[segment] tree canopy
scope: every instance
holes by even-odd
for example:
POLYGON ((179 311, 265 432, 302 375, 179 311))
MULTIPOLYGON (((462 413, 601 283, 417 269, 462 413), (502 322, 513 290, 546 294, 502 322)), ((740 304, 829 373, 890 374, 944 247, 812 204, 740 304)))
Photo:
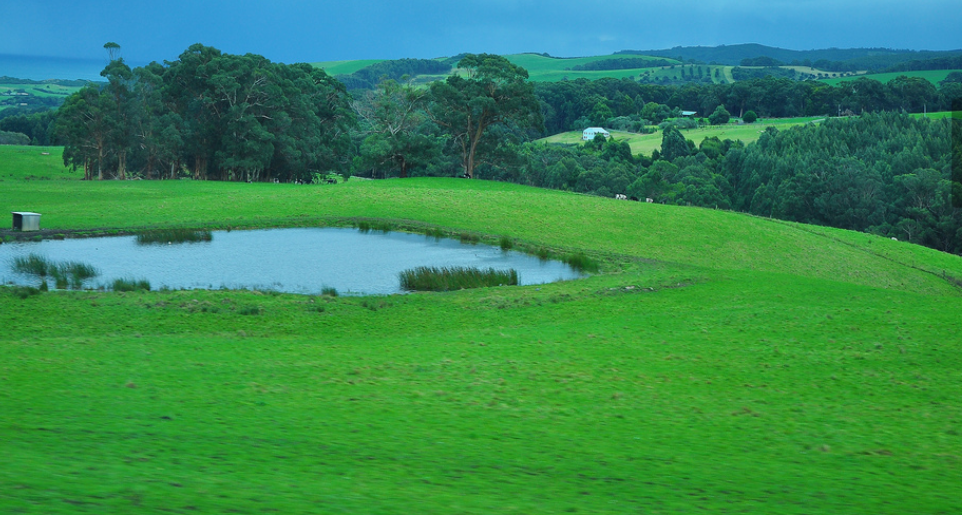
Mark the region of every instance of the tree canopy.
POLYGON ((543 122, 539 104, 532 84, 527 82, 528 74, 526 70, 509 62, 505 57, 489 54, 467 54, 457 65, 466 72, 466 76, 453 75, 443 82, 431 83, 431 101, 429 112, 432 120, 447 131, 453 144, 461 150, 463 172, 466 177, 474 177, 474 169, 500 142, 492 140, 490 128, 496 125, 509 125, 521 128, 543 129, 543 122))
POLYGON ((344 86, 320 70, 306 64, 283 65, 254 54, 240 55, 225 54, 215 48, 197 44, 187 49, 176 61, 131 70, 121 59, 111 61, 102 74, 109 82, 105 85, 89 85, 67 99, 58 121, 58 131, 65 140, 65 165, 84 168, 86 178, 124 178, 132 165, 150 178, 176 177, 186 166, 194 179, 308 181, 312 173, 347 167, 348 128, 355 122, 344 86))

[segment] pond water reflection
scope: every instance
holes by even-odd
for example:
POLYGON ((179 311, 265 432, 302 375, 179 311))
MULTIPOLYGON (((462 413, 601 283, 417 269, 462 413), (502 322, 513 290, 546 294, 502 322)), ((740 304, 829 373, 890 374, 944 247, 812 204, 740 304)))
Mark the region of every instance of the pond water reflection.
POLYGON ((487 245, 471 245, 452 240, 405 233, 362 233, 354 229, 332 228, 296 228, 244 231, 215 231, 210 242, 163 245, 137 245, 134 236, 5 243, 0 246, 0 279, 4 283, 38 285, 37 278, 13 272, 12 263, 16 257, 37 254, 53 261, 78 261, 95 266, 101 275, 84 283, 88 288, 106 285, 119 278, 148 279, 152 288, 191 289, 267 289, 293 293, 316 294, 326 287, 332 287, 342 294, 389 294, 401 292, 398 274, 403 270, 421 266, 455 266, 517 270, 521 285, 537 284, 578 278, 582 275, 562 262, 540 260, 536 257, 487 245))

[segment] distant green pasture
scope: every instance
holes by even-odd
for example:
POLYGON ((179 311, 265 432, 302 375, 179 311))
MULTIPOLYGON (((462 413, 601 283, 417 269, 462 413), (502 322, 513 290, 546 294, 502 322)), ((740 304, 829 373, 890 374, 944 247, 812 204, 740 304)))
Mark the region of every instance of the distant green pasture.
POLYGON ((926 79, 936 85, 947 77, 949 73, 962 70, 927 70, 925 71, 897 72, 872 74, 862 75, 858 77, 849 77, 826 79, 820 81, 833 85, 837 85, 842 82, 855 80, 862 77, 872 79, 884 83, 886 83, 900 76, 919 77, 926 79))
POLYGON ((366 60, 355 60, 333 61, 317 62, 311 63, 314 67, 323 69, 330 75, 348 75, 373 64, 383 61, 383 59, 370 59, 366 60))
MULTIPOLYGON (((723 139, 739 140, 746 144, 757 141, 767 127, 774 127, 780 130, 812 122, 818 122, 825 117, 801 117, 797 118, 771 119, 763 119, 751 124, 738 125, 731 124, 684 130, 680 132, 687 138, 699 145, 705 138, 716 137, 723 139)), ((662 135, 661 131, 650 134, 640 134, 617 131, 609 131, 616 140, 626 140, 631 148, 633 154, 641 154, 650 156, 655 149, 660 150, 662 135)), ((539 140, 548 143, 577 144, 583 143, 580 130, 558 134, 539 140)))
POLYGON ((11 93, 18 91, 25 92, 32 96, 45 97, 59 97, 64 98, 81 88, 80 87, 72 86, 65 86, 54 84, 16 84, 0 83, 0 98, 8 98, 11 93))

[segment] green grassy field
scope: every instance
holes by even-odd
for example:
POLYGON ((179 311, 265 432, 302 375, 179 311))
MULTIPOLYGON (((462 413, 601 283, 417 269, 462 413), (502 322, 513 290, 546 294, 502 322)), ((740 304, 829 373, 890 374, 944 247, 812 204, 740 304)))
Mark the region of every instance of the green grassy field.
POLYGON ((858 77, 848 77, 842 78, 822 79, 823 82, 833 85, 837 85, 841 82, 854 80, 862 77, 872 79, 884 83, 886 83, 900 76, 921 77, 932 83, 938 87, 938 83, 946 78, 948 74, 954 71, 962 71, 962 70, 928 70, 926 71, 896 72, 888 73, 869 74, 858 77))
POLYGON ((23 92, 33 96, 44 97, 65 97, 82 88, 71 86, 66 86, 55 84, 10 84, 0 83, 0 96, 8 97, 15 92, 23 92))
POLYGON ((370 59, 368 60, 355 60, 319 62, 311 63, 315 68, 322 68, 330 75, 339 75, 343 74, 348 75, 373 64, 383 61, 383 59, 370 59))
MULTIPOLYGON (((730 124, 693 129, 682 130, 682 135, 699 145, 705 138, 714 137, 725 139, 739 140, 747 144, 757 140, 767 127, 774 127, 780 130, 807 123, 818 122, 825 117, 802 117, 798 118, 772 119, 762 119, 752 124, 737 125, 730 124)), ((631 148, 633 154, 643 154, 649 157, 655 149, 660 150, 663 135, 660 131, 650 134, 640 134, 617 131, 610 131, 613 137, 619 140, 626 140, 631 148)), ((554 135, 538 140, 546 143, 583 144, 582 132, 573 131, 554 135)))
POLYGON ((561 251, 582 250, 603 261, 603 272, 581 280, 544 285, 377 297, 327 297, 239 291, 53 292, 21 296, 0 287, 0 512, 13 514, 142 513, 704 513, 853 514, 955 513, 962 507, 955 492, 962 479, 961 291, 942 276, 962 277, 962 259, 917 246, 847 231, 793 224, 714 210, 636 203, 490 182, 443 179, 352 181, 335 186, 131 181, 85 182, 58 166, 59 148, 45 156, 25 147, 0 147, 0 212, 27 209, 41 212, 47 229, 325 225, 356 217, 514 238, 520 242, 561 251))
POLYGON ((29 100, 33 97, 47 98, 54 97, 61 99, 65 99, 74 92, 80 89, 79 87, 67 86, 52 84, 12 84, 0 83, 0 110, 19 105, 33 103, 29 100))

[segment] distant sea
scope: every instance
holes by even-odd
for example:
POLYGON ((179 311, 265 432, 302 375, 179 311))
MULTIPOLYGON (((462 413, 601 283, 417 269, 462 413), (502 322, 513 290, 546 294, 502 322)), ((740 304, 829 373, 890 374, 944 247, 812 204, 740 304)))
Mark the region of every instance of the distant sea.
MULTIPOLYGON (((107 58, 97 59, 81 59, 54 57, 28 56, 0 54, 0 76, 6 76, 23 79, 40 80, 54 79, 75 80, 106 81, 100 74, 107 64, 107 58)), ((128 63, 132 68, 142 64, 128 63)))

